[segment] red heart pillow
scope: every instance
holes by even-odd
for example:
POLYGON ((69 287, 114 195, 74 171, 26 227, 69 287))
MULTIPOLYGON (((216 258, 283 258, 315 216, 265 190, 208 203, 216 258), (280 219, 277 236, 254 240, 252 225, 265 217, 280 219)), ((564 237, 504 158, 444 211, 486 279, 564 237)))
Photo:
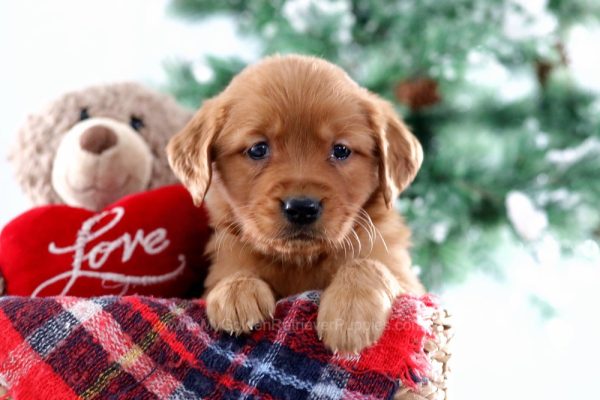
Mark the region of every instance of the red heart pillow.
POLYGON ((182 186, 176 185, 129 196, 97 213, 64 205, 54 205, 35 208, 21 215, 9 223, 0 234, 0 270, 6 282, 6 292, 10 295, 43 296, 61 295, 84 296, 140 294, 166 297, 183 296, 193 289, 200 291, 207 263, 203 256, 204 247, 210 234, 205 211, 194 206, 189 194, 182 186))

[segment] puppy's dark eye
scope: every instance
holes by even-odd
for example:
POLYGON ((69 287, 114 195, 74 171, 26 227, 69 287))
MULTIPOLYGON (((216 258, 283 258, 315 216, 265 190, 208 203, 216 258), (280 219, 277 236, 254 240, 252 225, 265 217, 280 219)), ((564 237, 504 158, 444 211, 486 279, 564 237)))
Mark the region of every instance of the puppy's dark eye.
POLYGON ((342 144, 335 144, 332 149, 331 157, 337 160, 343 160, 347 159, 350 155, 351 154, 351 150, 346 146, 342 144))
POLYGON ((80 111, 80 115, 79 117, 80 121, 86 120, 86 119, 90 118, 90 116, 87 108, 82 108, 80 111))
POLYGON ((142 119, 135 116, 131 116, 130 121, 130 125, 134 130, 138 131, 140 130, 145 126, 143 121, 142 119))
POLYGON ((260 160, 266 158, 269 154, 269 145, 265 142, 259 142, 250 147, 247 151, 247 155, 251 158, 255 160, 260 160))

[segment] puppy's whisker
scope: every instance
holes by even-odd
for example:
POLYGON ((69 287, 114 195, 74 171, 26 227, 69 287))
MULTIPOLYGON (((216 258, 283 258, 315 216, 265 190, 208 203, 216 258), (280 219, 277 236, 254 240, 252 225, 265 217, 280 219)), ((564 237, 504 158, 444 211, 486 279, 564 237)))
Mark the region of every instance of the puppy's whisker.
POLYGON ((349 237, 345 236, 344 239, 344 243, 348 243, 348 245, 349 249, 353 255, 355 254, 354 247, 354 246, 351 241, 349 237))
MULTIPOLYGON (((325 232, 327 242, 333 250, 337 252, 337 250, 344 250, 344 254, 345 252, 345 248, 343 244, 343 242, 337 241, 335 241, 329 237, 329 235, 325 229, 324 233, 325 232)), ((343 255, 346 256, 346 254, 343 255)))
POLYGON ((345 253, 345 247, 344 249, 343 243, 337 242, 330 238, 329 232, 328 232, 326 228, 325 227, 323 231, 324 233, 324 237, 327 244, 330 248, 337 252, 338 249, 343 249, 345 253))
POLYGON ((369 214, 365 210, 361 208, 363 212, 363 214, 368 220, 373 229, 380 238, 385 249, 388 254, 390 254, 390 252, 384 237, 380 231, 375 225, 372 220, 369 214))
POLYGON ((359 213, 357 216, 357 224, 364 230, 368 237, 370 244, 370 250, 369 254, 371 254, 373 250, 376 237, 376 234, 374 230, 374 226, 370 218, 368 220, 363 216, 363 212, 368 218, 368 214, 361 208, 359 213))
POLYGON ((333 239, 331 239, 331 241, 334 247, 333 247, 336 251, 339 250, 343 250, 344 254, 344 258, 348 258, 347 257, 346 249, 344 239, 343 237, 341 240, 333 241, 333 239))
MULTIPOLYGON (((358 247, 358 256, 359 254, 359 257, 362 252, 362 246, 361 241, 357 233, 354 228, 351 228, 351 232, 354 236, 356 239, 358 247)), ((354 251, 353 254, 354 256, 354 251)))
POLYGON ((374 245, 373 237, 371 232, 370 231, 365 225, 360 218, 356 220, 356 224, 365 231, 366 234, 369 242, 369 255, 372 253, 374 245))
POLYGON ((216 237, 215 244, 216 249, 215 254, 216 252, 216 257, 218 258, 220 254, 220 250, 226 235, 226 232, 222 231, 223 232, 218 232, 216 237))
POLYGON ((360 215, 367 224, 367 225, 371 227, 371 231, 372 233, 373 239, 375 239, 376 233, 376 228, 368 212, 361 207, 359 211, 360 211, 360 215))
POLYGON ((226 240, 231 237, 229 230, 230 228, 234 228, 237 224, 235 220, 226 225, 216 226, 215 229, 217 235, 215 243, 216 247, 216 256, 218 257, 220 253, 221 248, 226 240))
POLYGON ((365 217, 365 213, 363 209, 359 207, 357 217, 357 222, 364 222, 363 228, 366 227, 369 234, 370 233, 372 232, 372 229, 370 225, 369 220, 365 217))
MULTIPOLYGON (((354 253, 354 247, 352 244, 352 243, 348 237, 349 236, 344 236, 344 248, 346 248, 346 243, 348 246, 348 252, 351 252, 353 255, 354 253)), ((344 254, 345 256, 345 253, 344 254)))

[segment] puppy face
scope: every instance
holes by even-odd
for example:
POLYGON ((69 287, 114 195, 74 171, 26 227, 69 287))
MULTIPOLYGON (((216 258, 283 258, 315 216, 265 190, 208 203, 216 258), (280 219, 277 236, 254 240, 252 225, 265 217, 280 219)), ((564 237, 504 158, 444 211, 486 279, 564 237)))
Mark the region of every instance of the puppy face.
POLYGON ((394 196, 412 180, 421 162, 421 150, 417 141, 396 116, 391 106, 358 86, 340 69, 322 60, 308 57, 289 56, 270 58, 244 71, 236 77, 222 94, 206 102, 186 128, 172 139, 168 147, 169 160, 174 171, 188 188, 197 202, 201 202, 210 186, 209 210, 220 208, 227 217, 216 223, 233 230, 260 251, 269 254, 317 254, 327 249, 340 247, 353 234, 353 227, 369 218, 364 209, 367 204, 380 201, 390 207, 394 196))

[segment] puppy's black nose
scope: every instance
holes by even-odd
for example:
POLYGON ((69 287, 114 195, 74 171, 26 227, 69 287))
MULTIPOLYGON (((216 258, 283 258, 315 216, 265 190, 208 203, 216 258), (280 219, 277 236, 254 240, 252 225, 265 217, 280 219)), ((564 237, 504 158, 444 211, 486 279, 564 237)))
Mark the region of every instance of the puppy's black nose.
POLYGON ((319 217, 322 211, 322 205, 320 201, 306 197, 299 197, 297 198, 291 198, 285 199, 282 203, 282 211, 288 221, 295 224, 302 225, 307 225, 315 222, 319 217))

